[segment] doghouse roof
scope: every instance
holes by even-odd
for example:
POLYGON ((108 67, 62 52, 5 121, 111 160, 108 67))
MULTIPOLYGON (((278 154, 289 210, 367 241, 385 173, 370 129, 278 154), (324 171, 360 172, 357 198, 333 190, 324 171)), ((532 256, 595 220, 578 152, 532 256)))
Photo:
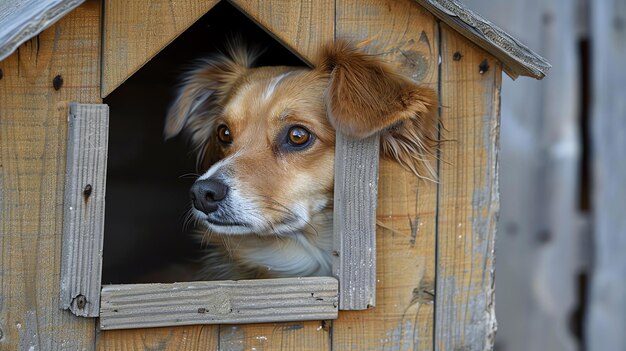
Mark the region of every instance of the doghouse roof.
MULTIPOLYGON (((466 38, 479 46, 500 60, 506 73, 514 79, 521 75, 541 79, 546 75, 551 65, 543 58, 495 25, 472 11, 456 0, 415 0, 440 20, 456 30, 466 38)), ((83 2, 85 0, 7 0, 0 3, 0 60, 6 58, 24 42, 37 35, 46 28, 54 23, 83 2)))

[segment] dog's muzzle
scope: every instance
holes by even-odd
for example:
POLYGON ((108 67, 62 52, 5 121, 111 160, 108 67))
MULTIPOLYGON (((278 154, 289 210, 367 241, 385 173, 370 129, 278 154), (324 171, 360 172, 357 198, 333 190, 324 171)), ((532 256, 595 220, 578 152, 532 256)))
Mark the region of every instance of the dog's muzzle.
POLYGON ((226 198, 229 188, 226 184, 216 179, 208 179, 195 181, 190 190, 190 196, 194 207, 198 210, 208 215, 209 214, 218 210, 220 202, 226 198))

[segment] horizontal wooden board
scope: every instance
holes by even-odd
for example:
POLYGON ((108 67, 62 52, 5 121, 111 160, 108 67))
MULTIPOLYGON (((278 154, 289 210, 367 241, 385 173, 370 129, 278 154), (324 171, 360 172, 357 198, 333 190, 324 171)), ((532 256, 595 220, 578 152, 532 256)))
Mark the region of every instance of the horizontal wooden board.
POLYGON ((230 281, 195 282, 163 284, 111 285, 103 287, 101 296, 100 329, 136 328, 201 324, 238 323, 251 323, 287 321, 331 319, 337 318, 338 306, 338 281, 331 277, 313 277, 311 278, 294 278, 230 281))

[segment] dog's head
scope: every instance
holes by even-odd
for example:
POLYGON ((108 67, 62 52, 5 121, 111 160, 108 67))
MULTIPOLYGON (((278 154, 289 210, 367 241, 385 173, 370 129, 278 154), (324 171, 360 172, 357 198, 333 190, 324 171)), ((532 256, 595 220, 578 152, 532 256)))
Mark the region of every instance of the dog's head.
POLYGON ((228 56, 222 56, 205 61, 188 74, 166 120, 165 137, 170 138, 182 132, 186 134, 198 153, 199 167, 206 172, 200 176, 191 188, 194 215, 213 231, 222 234, 262 234, 279 235, 301 230, 313 216, 332 204, 333 190, 335 129, 353 138, 361 138, 380 133, 382 156, 394 159, 418 175, 431 176, 429 164, 437 138, 436 97, 432 90, 418 86, 395 72, 378 59, 359 52, 343 41, 326 47, 315 69, 288 67, 252 67, 256 54, 241 47, 234 47, 228 56))

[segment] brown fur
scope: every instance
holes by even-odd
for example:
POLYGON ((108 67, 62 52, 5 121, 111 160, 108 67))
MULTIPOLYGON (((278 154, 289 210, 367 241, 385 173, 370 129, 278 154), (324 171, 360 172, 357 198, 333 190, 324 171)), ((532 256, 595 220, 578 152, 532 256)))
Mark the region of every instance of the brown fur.
POLYGON ((361 138, 380 133, 382 155, 395 160, 419 176, 425 176, 421 170, 432 170, 428 165, 437 139, 436 96, 432 90, 418 86, 396 73, 382 61, 359 52, 343 41, 324 49, 317 68, 312 70, 290 67, 268 67, 252 68, 255 55, 240 47, 232 48, 230 56, 222 56, 203 62, 184 79, 183 86, 168 115, 165 130, 166 139, 185 132, 199 155, 199 163, 207 177, 217 174, 227 180, 232 190, 231 215, 249 223, 250 232, 238 234, 228 228, 219 228, 203 222, 205 214, 195 211, 195 218, 217 234, 210 242, 218 248, 207 256, 201 279, 216 279, 329 274, 332 237, 332 205, 335 129, 353 138, 361 138), (313 133, 314 141, 305 149, 293 151, 283 145, 284 131, 295 125, 303 126, 313 133), (224 146, 215 140, 215 129, 222 124, 227 125, 233 137, 232 145, 224 146))

